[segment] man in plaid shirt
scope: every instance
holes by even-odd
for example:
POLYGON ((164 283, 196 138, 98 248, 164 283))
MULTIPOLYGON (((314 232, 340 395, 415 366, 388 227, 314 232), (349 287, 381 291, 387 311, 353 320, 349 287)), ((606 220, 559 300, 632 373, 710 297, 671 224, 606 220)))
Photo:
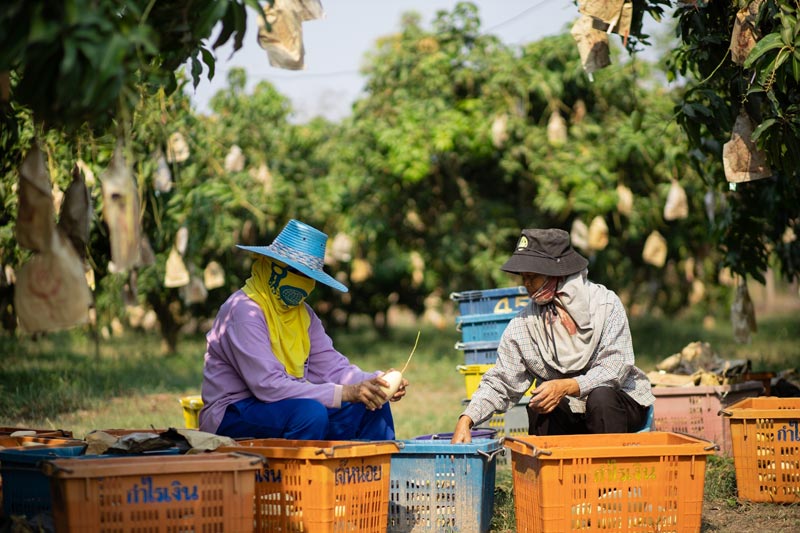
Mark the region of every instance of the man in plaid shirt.
POLYGON ((617 295, 603 286, 588 280, 587 261, 571 247, 568 233, 558 229, 524 229, 512 257, 503 265, 502 270, 521 275, 532 302, 511 320, 500 339, 496 364, 485 373, 469 404, 458 420, 451 443, 471 442, 470 428, 488 419, 496 412, 505 412, 517 403, 533 383, 537 384, 527 408, 529 416, 529 434, 541 435, 636 432, 644 426, 648 409, 655 401, 649 381, 643 371, 635 366, 632 341, 625 310, 617 295))

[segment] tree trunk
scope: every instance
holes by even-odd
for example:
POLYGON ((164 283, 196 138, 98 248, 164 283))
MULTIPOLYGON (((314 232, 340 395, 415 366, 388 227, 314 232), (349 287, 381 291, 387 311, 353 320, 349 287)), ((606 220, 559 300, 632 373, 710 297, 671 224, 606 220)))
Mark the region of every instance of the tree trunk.
POLYGON ((171 308, 170 302, 166 301, 156 294, 150 293, 147 297, 148 302, 155 312, 159 322, 159 329, 161 334, 165 352, 169 355, 176 353, 177 348, 178 334, 180 325, 171 308))

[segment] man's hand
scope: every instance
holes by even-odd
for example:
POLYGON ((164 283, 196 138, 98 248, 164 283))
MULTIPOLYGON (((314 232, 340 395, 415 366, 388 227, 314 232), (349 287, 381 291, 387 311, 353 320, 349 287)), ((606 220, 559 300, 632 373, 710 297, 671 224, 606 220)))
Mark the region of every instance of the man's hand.
POLYGON ((378 377, 375 377, 356 384, 343 386, 342 399, 345 402, 358 403, 364 403, 368 409, 373 411, 379 409, 389 399, 381 387, 381 386, 388 387, 388 383, 378 377))
POLYGON ((455 430, 451 439, 451 444, 466 443, 471 443, 472 440, 471 435, 471 429, 473 425, 473 421, 466 415, 459 416, 455 430))
POLYGON ((536 412, 542 414, 546 414, 552 412, 558 405, 563 398, 568 395, 575 396, 580 395, 580 389, 578 383, 574 378, 545 381, 535 388, 528 405, 536 412))

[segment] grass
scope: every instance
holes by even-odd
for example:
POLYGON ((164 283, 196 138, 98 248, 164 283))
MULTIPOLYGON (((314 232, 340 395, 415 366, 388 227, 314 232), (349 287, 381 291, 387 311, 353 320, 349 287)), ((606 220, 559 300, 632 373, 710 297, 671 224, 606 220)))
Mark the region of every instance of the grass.
MULTIPOLYGON (((160 338, 146 335, 130 335, 93 344, 84 332, 77 330, 37 338, 0 339, 0 426, 41 427, 72 430, 75 436, 81 438, 92 429, 185 427, 179 397, 199 393, 205 344, 202 336, 183 338, 175 355, 160 355, 160 338)), ((724 358, 750 358, 755 370, 780 370, 794 365, 800 358, 800 315, 760 317, 759 330, 749 345, 737 345, 731 337, 730 323, 720 322, 713 330, 704 330, 700 322, 690 319, 631 319, 631 327, 639 366, 648 372, 660 360, 678 351, 691 341, 705 340, 724 358)), ((405 375, 411 383, 407 398, 393 405, 397 436, 402 439, 433 433, 450 432, 463 408, 464 377, 455 370, 464 358, 453 346, 459 339, 458 331, 423 328, 417 349, 405 375)), ((331 332, 337 348, 365 369, 403 368, 414 344, 418 329, 408 328, 393 330, 387 338, 368 328, 348 332, 331 332)), ((513 487, 509 465, 498 467, 492 532, 514 531, 513 487)), ((709 462, 706 479, 706 497, 726 501, 735 501, 735 481, 730 460, 713 457, 709 462)))

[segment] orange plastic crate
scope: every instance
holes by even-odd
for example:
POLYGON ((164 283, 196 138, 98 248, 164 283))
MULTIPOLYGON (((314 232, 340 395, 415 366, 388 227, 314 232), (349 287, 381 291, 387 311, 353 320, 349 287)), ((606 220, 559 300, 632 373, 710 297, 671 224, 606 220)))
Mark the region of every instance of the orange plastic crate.
POLYGON ((0 436, 9 436, 14 433, 23 431, 26 432, 35 432, 33 436, 44 437, 55 437, 72 438, 73 436, 72 432, 68 430, 56 429, 39 429, 23 427, 0 427, 0 436))
POLYGON ((511 450, 517 532, 547 532, 602 531, 610 529, 617 531, 698 532, 701 524, 706 457, 713 453, 714 445, 692 437, 666 432, 650 432, 626 434, 506 437, 504 445, 511 450))
POLYGON ((137 532, 160 533, 183 531, 243 532, 252 530, 255 475, 263 467, 263 459, 253 456, 208 453, 204 454, 149 457, 132 457, 89 459, 56 459, 45 463, 45 471, 51 478, 53 517, 57 533, 68 532, 131 533, 137 532))
POLYGON ((256 478, 256 531, 264 533, 279 531, 321 533, 349 531, 363 533, 371 532, 384 533, 387 527, 390 484, 390 466, 392 454, 398 452, 401 444, 396 442, 327 441, 276 439, 255 439, 238 442, 239 446, 217 448, 220 452, 243 450, 261 455, 267 459, 267 464, 256 478))
POLYGON ((0 448, 17 448, 33 446, 50 446, 54 447, 86 445, 86 441, 70 438, 47 437, 39 436, 20 436, 16 437, 6 436, 0 436, 0 448))
POLYGON ((800 398, 758 397, 740 401, 721 411, 722 415, 730 419, 734 462, 739 499, 756 502, 800 503, 800 398))

